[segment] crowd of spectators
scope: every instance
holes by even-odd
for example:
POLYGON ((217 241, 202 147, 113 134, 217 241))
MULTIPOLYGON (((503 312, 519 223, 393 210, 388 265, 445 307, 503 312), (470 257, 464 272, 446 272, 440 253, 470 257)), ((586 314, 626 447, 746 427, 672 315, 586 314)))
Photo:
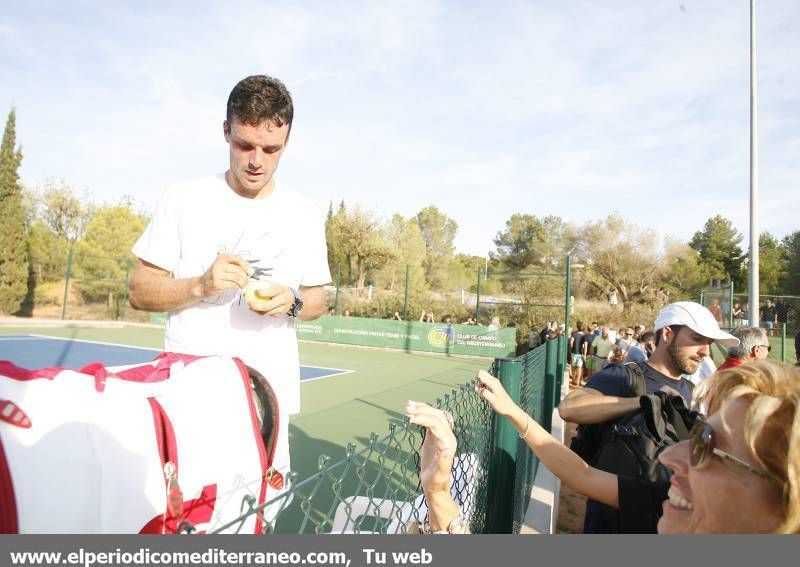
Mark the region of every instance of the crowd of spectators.
MULTIPOLYGON (((608 365, 613 363, 620 364, 628 362, 646 362, 656 349, 656 334, 641 324, 614 328, 601 321, 593 321, 590 325, 578 320, 574 331, 569 332, 568 347, 568 357, 570 381, 573 386, 583 386, 594 373, 601 371, 608 365)), ((716 368, 709 357, 695 374, 686 376, 693 382, 697 383, 714 372, 716 368)))

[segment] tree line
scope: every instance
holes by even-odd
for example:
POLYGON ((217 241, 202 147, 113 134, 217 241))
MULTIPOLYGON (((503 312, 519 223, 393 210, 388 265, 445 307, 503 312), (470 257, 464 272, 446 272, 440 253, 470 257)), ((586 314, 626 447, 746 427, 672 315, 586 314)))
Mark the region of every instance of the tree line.
MULTIPOLYGON (((370 286, 384 293, 377 298, 384 313, 392 313, 409 297, 412 314, 438 304, 458 318, 468 311, 456 294, 459 290, 477 294, 481 272, 480 294, 509 297, 526 305, 564 298, 563 279, 512 275, 564 272, 565 257, 571 254, 574 268, 573 295, 580 298, 605 300, 613 291, 625 311, 637 305, 656 305, 666 299, 694 298, 712 281, 732 282, 737 290, 747 289, 748 269, 742 236, 728 219, 716 214, 687 243, 669 239, 662 241, 654 231, 638 226, 616 214, 579 225, 556 216, 514 213, 494 238, 495 249, 488 258, 458 253, 453 245, 459 229, 457 222, 435 206, 426 206, 409 218, 396 214, 386 220, 359 206, 348 206, 344 201, 330 204, 326 220, 328 255, 334 283, 343 288, 365 289, 370 286)), ((134 257, 129 252, 148 221, 146 214, 136 210, 129 197, 112 204, 97 205, 63 181, 50 181, 32 190, 21 186, 18 171, 24 155, 16 142, 16 116, 13 108, 8 114, 0 150, 0 311, 4 314, 31 314, 34 306, 54 301, 59 289, 63 290, 68 261, 80 295, 90 301, 103 301, 117 310, 134 257)), ((766 232, 760 236, 760 293, 800 295, 800 229, 779 240, 766 232)), ((356 308, 373 312, 374 303, 356 308)))
POLYGON ((108 304, 113 318, 122 308, 126 277, 135 259, 129 250, 146 225, 146 216, 134 210, 132 199, 124 197, 118 203, 95 205, 86 194, 80 195, 64 181, 49 181, 34 189, 23 187, 19 179, 18 171, 23 155, 16 141, 16 116, 13 108, 8 115, 0 149, 0 287, 0 314, 32 315, 34 307, 61 302, 68 265, 75 286, 72 292, 79 295, 83 301, 108 304))

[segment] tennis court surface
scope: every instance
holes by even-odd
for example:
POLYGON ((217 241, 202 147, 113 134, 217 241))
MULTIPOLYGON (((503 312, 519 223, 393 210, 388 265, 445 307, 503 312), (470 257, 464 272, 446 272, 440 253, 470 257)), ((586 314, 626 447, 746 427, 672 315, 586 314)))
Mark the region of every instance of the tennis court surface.
MULTIPOLYGON (((402 420, 406 400, 432 402, 453 388, 470 380, 478 369, 488 369, 492 359, 420 354, 351 347, 322 343, 300 342, 302 408, 300 413, 292 416, 289 424, 293 465, 303 477, 316 471, 320 453, 338 459, 343 457, 346 445, 353 441, 359 444, 368 443, 371 432, 386 433, 389 423, 402 420)), ((126 326, 38 326, 33 322, 28 326, 0 326, 0 358, 25 368, 60 367, 78 368, 92 362, 102 362, 108 366, 137 363, 152 360, 161 350, 164 338, 163 329, 126 326)))
MULTIPOLYGON (((76 369, 94 362, 101 362, 107 366, 112 366, 142 363, 152 360, 160 351, 155 349, 138 346, 128 346, 104 342, 29 334, 0 336, 0 360, 6 360, 26 369, 33 369, 49 367, 62 367, 76 369)), ((312 380, 349 373, 349 370, 308 366, 300 366, 300 381, 312 380)))

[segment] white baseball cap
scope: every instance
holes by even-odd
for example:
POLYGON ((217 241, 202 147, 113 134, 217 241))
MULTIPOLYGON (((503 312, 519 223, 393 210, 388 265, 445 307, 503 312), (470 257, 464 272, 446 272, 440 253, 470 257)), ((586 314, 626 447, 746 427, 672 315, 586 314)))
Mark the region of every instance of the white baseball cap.
POLYGON ((698 303, 685 301, 669 304, 661 310, 654 324, 654 329, 657 331, 671 325, 685 325, 700 335, 714 340, 727 347, 736 347, 739 343, 739 339, 728 333, 721 330, 716 319, 708 309, 698 303))

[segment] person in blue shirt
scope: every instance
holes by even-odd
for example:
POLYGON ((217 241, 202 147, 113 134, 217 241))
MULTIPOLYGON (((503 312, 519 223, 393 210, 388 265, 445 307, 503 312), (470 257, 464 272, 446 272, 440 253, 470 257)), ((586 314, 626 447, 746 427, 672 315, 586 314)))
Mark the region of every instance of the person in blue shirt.
MULTIPOLYGON (((708 309, 695 302, 676 302, 663 308, 655 322, 656 348, 647 361, 638 363, 643 370, 647 394, 663 391, 683 398, 687 407, 691 407, 693 384, 682 375, 695 373, 703 359, 710 356, 710 346, 715 340, 726 346, 736 346, 739 340, 720 329, 717 321, 708 309)), ((628 377, 628 373, 623 365, 613 364, 594 374, 584 388, 571 391, 559 405, 559 413, 565 421, 581 424, 597 424, 612 421, 639 410, 640 402, 628 377)), ((589 500, 587 504, 584 528, 584 533, 615 533, 616 527, 607 523, 601 503, 589 500)))
POLYGON ((655 351, 655 333, 648 331, 642 334, 638 342, 629 349, 627 353, 626 362, 634 362, 639 363, 647 361, 651 352, 655 351))

